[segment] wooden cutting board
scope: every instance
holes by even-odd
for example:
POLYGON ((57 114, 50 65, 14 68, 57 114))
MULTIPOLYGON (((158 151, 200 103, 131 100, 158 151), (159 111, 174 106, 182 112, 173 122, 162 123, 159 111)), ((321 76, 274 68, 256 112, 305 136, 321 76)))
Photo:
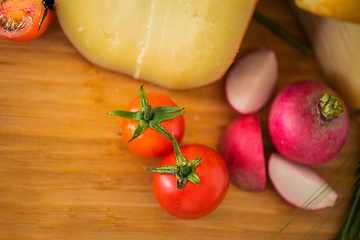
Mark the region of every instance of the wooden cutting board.
MULTIPOLYGON (((127 149, 120 135, 121 118, 105 115, 109 110, 124 109, 129 101, 139 94, 139 88, 144 82, 134 80, 129 77, 105 70, 89 63, 76 51, 66 38, 55 19, 48 30, 39 39, 26 43, 15 43, 0 39, 0 239, 69 239, 73 240, 141 239, 268 239, 297 211, 279 196, 268 180, 265 192, 259 193, 247 192, 231 184, 224 202, 211 214, 201 219, 189 221, 174 218, 160 208, 152 192, 152 174, 142 168, 156 166, 160 159, 148 160, 136 156, 127 149)), ((183 144, 200 143, 216 149, 220 137, 226 126, 239 116, 228 104, 224 92, 224 81, 221 80, 208 86, 192 90, 176 92, 145 83, 146 92, 158 92, 171 97, 178 105, 186 107, 186 129, 183 144)), ((275 92, 268 105, 259 112, 263 133, 266 158, 274 150, 267 132, 267 118, 271 102, 279 91, 292 82, 303 78, 324 81, 314 57, 304 55, 257 22, 252 21, 241 47, 239 56, 263 46, 274 49, 278 55, 280 75, 275 92)), ((281 239, 302 239, 316 223, 332 212, 331 217, 316 233, 314 239, 330 239, 337 232, 349 204, 349 196, 335 208, 307 213, 287 229, 281 239)), ((302 33, 287 5, 282 0, 270 1, 260 0, 257 10, 300 39, 304 40, 302 33)), ((328 163, 312 167, 328 180, 333 173, 360 145, 359 117, 353 116, 349 139, 340 154, 328 163)), ((341 194, 351 182, 351 178, 336 190, 341 194)))

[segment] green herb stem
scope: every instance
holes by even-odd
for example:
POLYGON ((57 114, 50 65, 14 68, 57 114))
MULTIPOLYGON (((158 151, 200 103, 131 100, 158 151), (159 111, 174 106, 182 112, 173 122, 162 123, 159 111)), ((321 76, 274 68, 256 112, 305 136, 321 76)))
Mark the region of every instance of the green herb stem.
POLYGON ((333 239, 336 240, 358 240, 360 236, 359 237, 360 231, 360 165, 360 156, 358 159, 357 175, 355 179, 354 190, 354 194, 352 202, 347 216, 342 228, 338 235, 333 239))
POLYGON ((256 11, 255 11, 253 15, 253 18, 274 32, 291 44, 302 52, 307 55, 312 55, 313 53, 312 49, 291 35, 283 29, 267 18, 261 14, 256 11))

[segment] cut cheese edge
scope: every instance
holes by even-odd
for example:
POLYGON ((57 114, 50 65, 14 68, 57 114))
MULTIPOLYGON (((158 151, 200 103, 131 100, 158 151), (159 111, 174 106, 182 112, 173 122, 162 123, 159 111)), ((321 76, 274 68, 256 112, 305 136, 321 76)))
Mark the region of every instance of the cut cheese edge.
POLYGON ((92 0, 86 1, 56 0, 56 12, 61 27, 71 43, 86 59, 95 64, 111 70, 116 71, 171 89, 186 89, 204 86, 221 78, 233 62, 254 11, 257 0, 230 0, 226 2, 210 0, 202 1, 188 0, 180 1, 158 0, 133 0, 129 1, 113 0, 92 0))

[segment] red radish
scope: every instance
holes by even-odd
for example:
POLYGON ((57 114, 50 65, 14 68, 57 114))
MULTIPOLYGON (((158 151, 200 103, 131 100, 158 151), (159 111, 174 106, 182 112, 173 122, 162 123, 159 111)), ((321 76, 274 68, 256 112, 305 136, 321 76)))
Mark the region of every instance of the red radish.
POLYGON ((288 202, 296 207, 311 210, 316 210, 332 206, 337 202, 338 196, 334 190, 327 184, 323 178, 318 175, 315 171, 306 165, 291 161, 278 154, 271 154, 268 166, 268 170, 269 176, 277 192, 288 202))
POLYGON ((303 80, 294 83, 287 87, 277 96, 272 105, 269 117, 269 130, 272 141, 278 152, 287 158, 306 164, 319 164, 324 163, 332 159, 342 148, 347 140, 349 129, 349 118, 347 110, 342 100, 338 97, 334 91, 324 84, 308 80, 303 80))
POLYGON ((251 114, 260 110, 268 101, 273 91, 278 79, 278 65, 276 55, 274 51, 263 47, 246 55, 233 65, 227 76, 225 88, 227 99, 231 106, 237 111, 243 114, 251 114))
POLYGON ((221 137, 219 145, 219 152, 228 166, 230 178, 234 184, 248 191, 261 191, 265 189, 266 181, 266 171, 263 147, 260 124, 258 115, 254 114, 240 117, 230 124, 221 137))

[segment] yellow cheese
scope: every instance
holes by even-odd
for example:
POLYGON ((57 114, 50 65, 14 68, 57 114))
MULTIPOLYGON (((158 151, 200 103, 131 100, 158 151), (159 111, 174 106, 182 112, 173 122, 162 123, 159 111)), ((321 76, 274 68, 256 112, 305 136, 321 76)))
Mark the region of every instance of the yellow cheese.
POLYGON ((87 59, 95 64, 111 70, 116 71, 171 89, 188 89, 206 85, 221 78, 232 63, 234 59, 253 13, 257 0, 229 0, 225 1, 215 0, 99 0, 76 1, 72 0, 56 0, 56 11, 59 22, 65 34, 78 51, 87 59))
POLYGON ((338 92, 350 109, 356 110, 360 109, 360 24, 343 21, 317 16, 301 10, 295 7, 296 12, 312 44, 315 54, 326 79, 331 87, 338 92))
POLYGON ((353 22, 356 23, 360 23, 360 0, 295 0, 297 6, 309 12, 320 16, 327 17, 340 20, 353 22))

